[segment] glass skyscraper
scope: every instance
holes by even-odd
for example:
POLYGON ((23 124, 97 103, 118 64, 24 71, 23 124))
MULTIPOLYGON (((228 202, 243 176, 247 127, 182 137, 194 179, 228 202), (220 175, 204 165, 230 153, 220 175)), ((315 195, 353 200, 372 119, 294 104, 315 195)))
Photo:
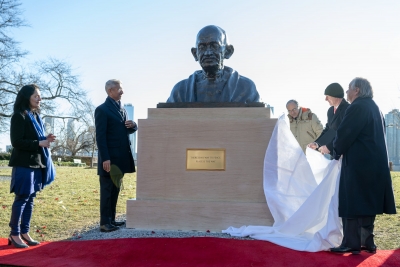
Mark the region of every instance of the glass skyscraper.
POLYGON ((400 170, 400 113, 398 109, 394 109, 385 115, 386 131, 386 139, 388 151, 389 161, 391 161, 393 165, 393 170, 396 171, 400 170))
MULTIPOLYGON (((133 134, 129 135, 130 140, 131 144, 131 148, 133 157, 135 160, 135 161, 137 160, 136 147, 136 132, 133 134)), ((127 112, 128 118, 126 119, 130 120, 133 120, 134 122, 134 107, 132 104, 128 103, 129 104, 124 104, 124 107, 127 112)))

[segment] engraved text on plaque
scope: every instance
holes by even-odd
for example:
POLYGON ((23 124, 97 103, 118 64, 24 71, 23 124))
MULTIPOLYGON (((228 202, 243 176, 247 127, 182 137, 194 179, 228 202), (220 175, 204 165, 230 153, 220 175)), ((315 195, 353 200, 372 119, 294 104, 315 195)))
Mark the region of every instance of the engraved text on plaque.
POLYGON ((224 171, 225 169, 226 158, 225 157, 225 149, 199 149, 191 148, 187 149, 186 158, 186 170, 197 170, 218 171, 224 171))

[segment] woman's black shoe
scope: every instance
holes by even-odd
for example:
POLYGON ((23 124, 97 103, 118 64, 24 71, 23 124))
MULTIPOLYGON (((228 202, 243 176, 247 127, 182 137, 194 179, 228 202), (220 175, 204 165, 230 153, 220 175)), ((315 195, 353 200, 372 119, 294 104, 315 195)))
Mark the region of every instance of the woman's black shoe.
POLYGON ((21 234, 22 241, 23 239, 29 246, 33 246, 40 245, 40 242, 36 241, 32 239, 33 240, 28 240, 21 234))
POLYGON ((111 224, 104 224, 106 225, 101 225, 100 227, 100 231, 103 232, 111 232, 119 229, 119 227, 111 224))
POLYGON ((349 253, 349 252, 353 254, 360 254, 361 251, 359 250, 347 247, 338 246, 340 247, 331 248, 330 250, 331 252, 340 253, 349 253))
POLYGON ((14 244, 13 245, 15 246, 13 247, 20 248, 28 248, 29 246, 25 244, 20 244, 14 241, 14 240, 11 235, 9 235, 8 240, 8 245, 14 244))
POLYGON ((112 225, 117 226, 121 226, 125 225, 125 222, 118 222, 115 221, 111 222, 112 225))

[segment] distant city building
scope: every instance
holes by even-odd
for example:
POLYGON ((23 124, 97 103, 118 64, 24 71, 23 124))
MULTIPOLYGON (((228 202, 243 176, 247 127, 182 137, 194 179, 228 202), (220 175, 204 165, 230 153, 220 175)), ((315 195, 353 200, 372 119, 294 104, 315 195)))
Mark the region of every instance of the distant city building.
POLYGON ((385 115, 386 131, 386 139, 388 151, 389 161, 391 161, 393 165, 393 170, 400 171, 400 113, 398 109, 394 109, 385 115))
POLYGON ((74 125, 74 119, 68 119, 67 126, 67 139, 69 140, 73 140, 75 138, 74 125))
MULTIPOLYGON (((136 161, 137 157, 136 150, 136 132, 133 134, 129 135, 130 140, 131 144, 131 148, 133 157, 136 161)), ((128 103, 129 104, 124 104, 124 107, 127 112, 128 118, 126 119, 130 120, 133 120, 134 122, 134 107, 133 105, 128 103)))
MULTIPOLYGON (((89 126, 88 128, 88 132, 83 136, 83 140, 80 142, 86 142, 90 144, 93 144, 94 140, 93 139, 95 130, 95 126, 89 126)), ((91 157, 92 155, 92 147, 84 151, 78 152, 82 155, 80 156, 84 156, 91 157)), ((97 157, 98 153, 97 148, 96 150, 96 146, 93 152, 93 156, 96 157, 97 157)))
POLYGON ((54 118, 52 117, 45 117, 44 119, 44 123, 46 132, 46 136, 47 135, 51 133, 55 134, 53 133, 55 132, 54 125, 54 118))

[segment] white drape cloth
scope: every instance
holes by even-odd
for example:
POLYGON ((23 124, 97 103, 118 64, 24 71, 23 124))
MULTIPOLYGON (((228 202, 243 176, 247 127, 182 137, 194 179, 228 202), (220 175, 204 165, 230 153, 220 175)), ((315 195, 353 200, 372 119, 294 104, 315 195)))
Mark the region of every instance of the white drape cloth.
POLYGON ((342 230, 341 221, 338 216, 338 189, 341 161, 328 160, 318 152, 308 148, 305 155, 289 128, 283 114, 278 120, 269 143, 264 160, 264 190, 267 204, 274 219, 274 226, 243 226, 239 228, 230 227, 222 232, 231 234, 233 236, 249 236, 255 239, 266 240, 279 245, 296 250, 313 252, 325 250, 340 245, 342 238, 342 230))

